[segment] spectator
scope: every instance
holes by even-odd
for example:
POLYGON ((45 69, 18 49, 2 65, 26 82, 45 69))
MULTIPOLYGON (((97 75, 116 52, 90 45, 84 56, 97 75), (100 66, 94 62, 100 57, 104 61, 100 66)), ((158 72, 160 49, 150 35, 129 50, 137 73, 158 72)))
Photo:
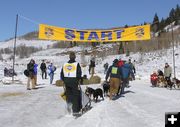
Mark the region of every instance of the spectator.
POLYGON ((46 64, 43 59, 42 62, 40 66, 40 67, 42 74, 42 79, 44 79, 44 75, 45 75, 45 79, 47 79, 47 73, 46 69, 47 71, 46 64))
MULTIPOLYGON (((170 80, 172 72, 172 68, 170 67, 168 63, 165 63, 164 72, 164 76, 166 81, 169 82, 171 81, 171 78, 170 80)), ((169 83, 169 85, 170 85, 170 84, 169 83)))
POLYGON ((91 77, 93 77, 95 72, 95 57, 92 57, 90 61, 90 69, 89 70, 91 74, 91 77))
POLYGON ((34 82, 36 87, 37 83, 37 75, 38 69, 37 71, 38 67, 37 69, 38 66, 39 65, 34 62, 34 82))
POLYGON ((134 76, 135 70, 134 64, 131 62, 131 59, 129 59, 129 64, 131 68, 130 75, 131 80, 135 80, 135 74, 134 76))
POLYGON ((53 82, 54 77, 54 73, 56 70, 56 68, 53 64, 52 62, 48 67, 48 73, 50 77, 50 84, 54 83, 53 82))
POLYGON ((133 67, 135 67, 133 69, 135 75, 136 73, 136 61, 134 59, 133 63, 133 67))
POLYGON ((4 76, 7 76, 8 74, 8 70, 5 66, 4 71, 4 76))
POLYGON ((27 90, 31 90, 30 86, 30 82, 32 86, 32 89, 35 89, 35 85, 34 74, 34 66, 35 62, 32 58, 29 63, 27 65, 28 77, 27 86, 27 90))
POLYGON ((106 62, 104 65, 104 74, 106 74, 109 66, 110 65, 106 62))
POLYGON ((164 76, 163 72, 159 69, 158 70, 158 76, 164 76))
POLYGON ((157 76, 156 71, 154 71, 153 74, 151 74, 150 78, 152 86, 155 87, 157 86, 158 74, 157 76))

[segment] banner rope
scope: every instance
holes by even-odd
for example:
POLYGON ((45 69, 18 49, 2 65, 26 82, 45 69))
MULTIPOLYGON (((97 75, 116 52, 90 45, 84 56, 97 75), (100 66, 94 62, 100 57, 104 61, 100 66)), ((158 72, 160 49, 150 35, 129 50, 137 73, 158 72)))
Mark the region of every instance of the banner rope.
POLYGON ((34 24, 39 25, 40 23, 36 21, 26 17, 22 15, 18 14, 20 18, 21 18, 34 24))

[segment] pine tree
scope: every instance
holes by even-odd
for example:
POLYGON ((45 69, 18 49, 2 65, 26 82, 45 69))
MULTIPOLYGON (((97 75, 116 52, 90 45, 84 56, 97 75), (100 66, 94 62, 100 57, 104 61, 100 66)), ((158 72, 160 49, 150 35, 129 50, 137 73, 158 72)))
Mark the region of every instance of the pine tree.
POLYGON ((169 14, 169 17, 171 22, 175 21, 175 12, 174 8, 172 8, 169 14))
POLYGON ((163 30, 166 25, 165 26, 165 22, 164 18, 162 18, 160 24, 159 25, 159 29, 163 31, 163 30))
POLYGON ((165 26, 169 25, 171 22, 171 20, 169 16, 168 18, 166 18, 165 22, 165 26))
POLYGON ((158 24, 159 22, 159 18, 157 14, 157 12, 154 17, 153 24, 158 24))
POLYGON ((128 27, 127 23, 124 27, 124 28, 128 28, 128 27))
POLYGON ((178 25, 180 21, 180 8, 178 4, 177 5, 175 11, 175 22, 176 20, 175 25, 178 25))
POLYGON ((157 14, 158 13, 156 13, 153 20, 152 29, 155 33, 156 32, 159 30, 159 18, 157 14))

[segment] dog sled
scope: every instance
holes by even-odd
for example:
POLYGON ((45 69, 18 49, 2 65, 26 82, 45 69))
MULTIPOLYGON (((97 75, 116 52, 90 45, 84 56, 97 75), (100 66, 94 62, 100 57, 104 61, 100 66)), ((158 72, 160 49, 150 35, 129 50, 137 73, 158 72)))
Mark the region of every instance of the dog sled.
MULTIPOLYGON (((81 102, 81 112, 80 113, 81 115, 88 111, 91 107, 91 99, 81 90, 80 89, 80 94, 81 94, 80 98, 81 102)), ((66 93, 64 92, 60 94, 60 96, 65 102, 66 100, 66 93)))
POLYGON ((91 108, 91 100, 81 89, 81 97, 82 111, 81 109, 82 113, 83 113, 87 111, 91 108))

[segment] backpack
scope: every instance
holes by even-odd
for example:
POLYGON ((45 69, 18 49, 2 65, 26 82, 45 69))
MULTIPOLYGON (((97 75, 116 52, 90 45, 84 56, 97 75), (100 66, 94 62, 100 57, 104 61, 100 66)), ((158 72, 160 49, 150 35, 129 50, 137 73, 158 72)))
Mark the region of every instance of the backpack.
POLYGON ((26 68, 26 70, 24 70, 24 75, 27 77, 29 77, 29 72, 26 68))

